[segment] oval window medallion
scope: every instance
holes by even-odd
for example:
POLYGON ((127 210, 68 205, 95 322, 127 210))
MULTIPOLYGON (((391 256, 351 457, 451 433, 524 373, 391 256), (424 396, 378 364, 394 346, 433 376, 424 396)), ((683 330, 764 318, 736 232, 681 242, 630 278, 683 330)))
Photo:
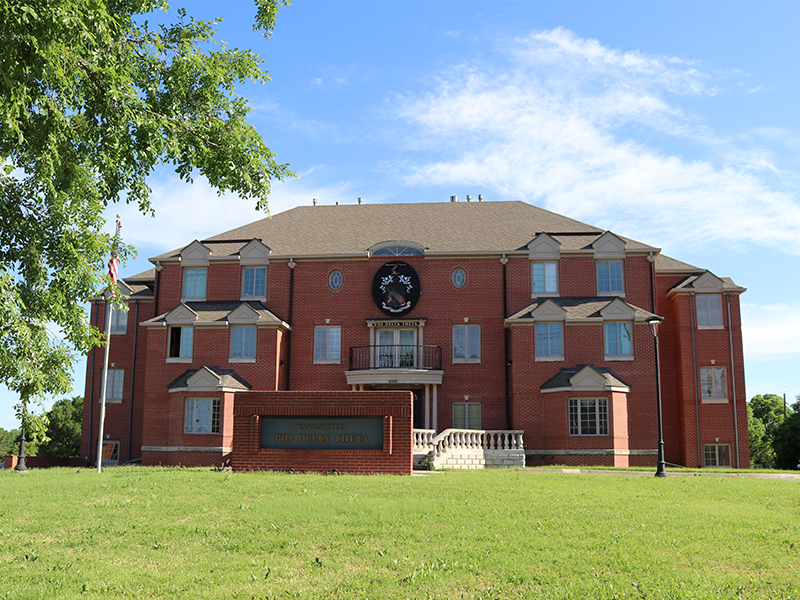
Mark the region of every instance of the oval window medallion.
POLYGON ((451 280, 455 288, 461 288, 465 285, 466 281, 466 275, 463 269, 457 267, 452 273, 451 280))
POLYGON ((330 273, 329 278, 329 284, 332 290, 336 290, 340 289, 343 283, 343 276, 341 272, 337 270, 330 273))

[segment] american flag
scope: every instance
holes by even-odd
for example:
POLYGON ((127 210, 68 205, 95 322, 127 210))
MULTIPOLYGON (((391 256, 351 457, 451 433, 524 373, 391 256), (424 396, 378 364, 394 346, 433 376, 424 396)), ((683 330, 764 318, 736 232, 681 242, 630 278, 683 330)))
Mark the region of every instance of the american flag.
MULTIPOLYGON (((113 284, 116 284, 118 280, 118 268, 119 264, 118 253, 118 248, 121 238, 121 226, 120 215, 117 215, 116 226, 116 231, 111 252, 111 257, 108 263, 109 275, 113 284)), ((113 295, 115 290, 112 287, 111 294, 113 295)))

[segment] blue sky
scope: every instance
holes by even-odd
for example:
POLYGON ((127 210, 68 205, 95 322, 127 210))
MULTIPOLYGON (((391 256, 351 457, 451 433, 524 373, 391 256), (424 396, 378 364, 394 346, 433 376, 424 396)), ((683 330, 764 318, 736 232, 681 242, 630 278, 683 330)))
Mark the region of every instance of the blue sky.
MULTIPOLYGON (((217 37, 232 46, 253 48, 264 60, 272 82, 239 88, 253 106, 252 121, 282 164, 287 162, 301 178, 273 185, 272 213, 317 200, 322 203, 446 201, 450 195, 483 194, 486 200, 522 200, 662 248, 664 253, 729 278, 749 289, 742 299, 747 395, 785 392, 791 402, 800 391, 800 126, 798 71, 800 2, 666 2, 298 1, 280 12, 274 36, 268 42, 251 28, 254 7, 248 0, 171 3, 171 15, 181 6, 196 18, 224 17, 217 37)), ((190 186, 164 170, 151 179, 156 218, 139 216, 131 206, 111 206, 107 216, 122 213, 124 241, 138 246, 140 257, 123 268, 123 277, 148 269, 146 258, 260 218, 251 200, 218 196, 200 177, 190 186)), ((12 394, 0 387, 0 427, 15 428, 12 394)), ((76 391, 83 393, 85 361, 76 366, 76 391)))

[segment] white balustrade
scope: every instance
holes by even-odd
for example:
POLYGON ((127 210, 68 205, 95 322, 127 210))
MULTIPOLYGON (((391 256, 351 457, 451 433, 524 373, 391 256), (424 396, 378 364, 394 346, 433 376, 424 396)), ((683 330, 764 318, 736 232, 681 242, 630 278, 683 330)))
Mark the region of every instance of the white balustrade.
POLYGON ((415 453, 427 452, 436 466, 459 467, 458 456, 469 456, 470 468, 476 468, 476 464, 488 465, 491 461, 487 457, 496 459, 496 465, 511 466, 505 461, 513 459, 514 466, 524 466, 523 430, 485 430, 447 429, 436 435, 434 430, 414 429, 414 445, 415 453), (452 465, 452 460, 458 461, 452 465))

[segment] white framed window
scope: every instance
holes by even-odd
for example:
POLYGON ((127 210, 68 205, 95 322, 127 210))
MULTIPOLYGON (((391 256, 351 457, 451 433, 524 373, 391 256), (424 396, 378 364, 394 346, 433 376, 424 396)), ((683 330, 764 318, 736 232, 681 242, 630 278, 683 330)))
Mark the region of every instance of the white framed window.
POLYGON ((206 292, 207 268, 204 267, 200 268, 184 268, 183 273, 183 300, 205 300, 206 292))
POLYGON ((532 274, 532 292, 534 296, 546 294, 558 294, 558 273, 557 262, 551 261, 549 262, 534 262, 531 264, 532 274))
POLYGON ((125 334, 127 330, 127 324, 129 312, 127 302, 122 309, 112 305, 110 324, 110 333, 115 334, 125 334))
POLYGON ((563 339, 563 324, 559 322, 554 323, 536 323, 535 328, 536 333, 535 350, 535 355, 537 360, 564 360, 563 339))
POLYGON ((266 267, 244 267, 242 270, 242 299, 262 299, 266 298, 266 267))
POLYGON ((461 268, 456 268, 451 275, 451 281, 454 287, 459 289, 465 286, 466 280, 466 275, 465 271, 461 268))
POLYGON ((193 328, 189 326, 187 327, 174 327, 170 327, 169 336, 168 359, 191 359, 192 355, 193 339, 193 328))
POLYGON ((121 403, 123 398, 124 374, 124 369, 108 369, 106 383, 106 401, 112 403, 121 403))
POLYGON ((184 433, 199 434, 220 433, 220 398, 187 398, 185 402, 185 416, 184 433))
POLYGON ((632 343, 631 326, 631 322, 610 322, 604 324, 605 352, 605 360, 622 360, 631 359, 633 355, 632 343))
POLYGON ((613 261, 597 261, 597 270, 598 294, 619 294, 624 292, 624 287, 622 261, 617 260, 613 261))
POLYGON ((343 284, 343 276, 341 271, 336 270, 330 273, 328 282, 331 289, 335 291, 339 290, 343 284))
POLYGON ((705 444, 704 449, 705 467, 731 467, 730 452, 730 444, 705 444))
POLYGON ((722 307, 722 298, 721 294, 700 294, 696 296, 696 302, 697 324, 699 328, 722 328, 723 324, 722 307))
POLYGON ((453 428, 458 429, 468 429, 477 430, 481 429, 481 404, 478 402, 459 402, 453 404, 453 428))
POLYGON ((569 432, 571 436, 588 435, 608 435, 608 400, 605 398, 569 398, 569 432))
POLYGON ((315 329, 314 352, 314 362, 323 364, 326 363, 340 363, 341 330, 341 326, 317 326, 315 329))
POLYGON ((480 330, 480 325, 453 325, 453 362, 480 362, 481 357, 480 330))
POLYGON ((704 403, 724 403, 728 402, 727 389, 726 367, 700 367, 701 391, 701 398, 704 403))
POLYGON ((254 361, 256 353, 256 337, 257 329, 255 325, 249 325, 245 326, 231 326, 231 347, 230 358, 234 360, 240 360, 245 361, 250 360, 254 361))

